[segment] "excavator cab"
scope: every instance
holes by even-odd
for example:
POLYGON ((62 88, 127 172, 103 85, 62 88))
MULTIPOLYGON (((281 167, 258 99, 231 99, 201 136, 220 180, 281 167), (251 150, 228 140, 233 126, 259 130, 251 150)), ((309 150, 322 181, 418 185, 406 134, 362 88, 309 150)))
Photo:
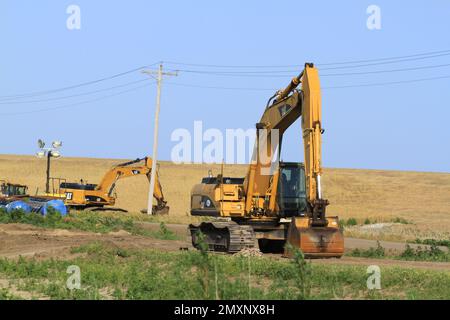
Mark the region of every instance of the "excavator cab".
POLYGON ((15 184, 9 183, 5 181, 2 181, 1 184, 0 195, 4 197, 24 197, 28 195, 27 190, 28 192, 28 187, 24 185, 15 184))
POLYGON ((279 168, 280 171, 279 176, 277 198, 277 202, 279 209, 279 214, 281 218, 297 216, 304 216, 307 208, 306 192, 305 173, 304 165, 301 163, 281 162, 279 168))

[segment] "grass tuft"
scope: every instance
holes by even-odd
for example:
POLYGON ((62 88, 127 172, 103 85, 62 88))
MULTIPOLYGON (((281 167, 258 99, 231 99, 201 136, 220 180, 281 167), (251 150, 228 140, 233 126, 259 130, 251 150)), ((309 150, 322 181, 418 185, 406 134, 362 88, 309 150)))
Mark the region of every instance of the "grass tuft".
POLYGON ((419 244, 430 245, 441 246, 445 246, 449 248, 450 248, 450 240, 442 239, 420 239, 418 238, 414 240, 414 243, 419 244))
POLYGON ((381 258, 385 257, 385 250, 381 245, 379 241, 377 241, 377 247, 375 248, 370 248, 366 250, 362 249, 355 249, 348 253, 347 255, 354 257, 375 258, 381 258))
POLYGON ((429 247, 423 248, 419 246, 418 248, 414 249, 408 244, 405 249, 402 253, 399 258, 403 260, 426 261, 450 262, 450 256, 449 252, 445 252, 439 248, 436 244, 433 244, 429 247))
POLYGON ((71 213, 67 216, 63 216, 58 212, 51 209, 45 217, 37 213, 26 213, 21 210, 15 210, 10 213, 3 211, 0 212, 0 223, 8 224, 9 223, 19 223, 30 224, 38 227, 56 229, 78 230, 98 233, 102 233, 116 232, 122 230, 126 231, 133 235, 145 236, 165 240, 177 240, 179 237, 167 228, 164 222, 160 222, 160 227, 158 231, 150 231, 135 223, 134 220, 126 216, 96 213, 90 212, 83 212, 71 213))

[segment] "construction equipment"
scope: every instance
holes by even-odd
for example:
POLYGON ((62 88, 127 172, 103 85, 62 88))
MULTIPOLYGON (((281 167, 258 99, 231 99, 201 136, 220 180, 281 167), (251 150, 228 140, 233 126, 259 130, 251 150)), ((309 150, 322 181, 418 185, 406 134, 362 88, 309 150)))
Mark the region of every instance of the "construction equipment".
MULTIPOLYGON (((59 190, 52 194, 53 196, 58 195, 63 195, 67 206, 72 209, 94 211, 118 211, 127 212, 125 209, 111 207, 115 204, 117 196, 115 190, 116 182, 120 179, 141 175, 145 175, 150 179, 152 160, 150 156, 132 161, 119 164, 110 169, 104 176, 99 184, 89 184, 82 181, 79 183, 73 183, 61 182, 59 185, 59 190)), ((161 185, 159 181, 159 175, 156 174, 155 186, 153 195, 157 203, 152 207, 152 214, 167 214, 169 209, 164 198, 161 185)))
POLYGON ((16 210, 21 210, 26 213, 34 212, 44 215, 48 214, 48 208, 51 207, 62 215, 67 215, 67 209, 63 201, 50 196, 30 196, 28 193, 28 186, 20 184, 11 183, 5 180, 0 180, 0 208, 2 208, 9 212, 16 210))
POLYGON ((251 165, 245 178, 232 178, 223 176, 223 171, 216 177, 210 176, 203 179, 202 183, 194 186, 191 193, 191 215, 217 217, 214 221, 191 224, 189 228, 193 246, 198 248, 202 241, 206 243, 211 251, 237 252, 245 248, 259 245, 261 252, 278 252, 284 250, 285 256, 290 256, 292 252, 286 242, 302 251, 306 257, 341 257, 344 250, 343 234, 338 225, 338 217, 327 217, 325 213, 328 201, 323 198, 321 184, 321 135, 324 131, 321 122, 321 97, 318 71, 312 63, 307 63, 300 75, 294 78, 285 89, 279 91, 270 98, 259 123, 256 124, 257 136, 251 165), (283 134, 301 116, 305 163, 279 162, 283 134), (301 89, 296 88, 301 83, 301 89))
POLYGON ((16 184, 11 183, 5 180, 0 180, 0 198, 21 198, 28 197, 28 188, 26 185, 16 184))

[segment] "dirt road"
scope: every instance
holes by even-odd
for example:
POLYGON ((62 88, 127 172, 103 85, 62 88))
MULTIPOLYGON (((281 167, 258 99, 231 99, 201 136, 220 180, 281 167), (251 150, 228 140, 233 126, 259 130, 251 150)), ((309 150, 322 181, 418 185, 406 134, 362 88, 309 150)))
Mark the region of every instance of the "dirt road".
POLYGON ((0 257, 12 258, 16 258, 20 256, 35 257, 39 259, 44 259, 52 257, 57 258, 68 258, 72 256, 70 249, 94 241, 98 241, 122 248, 139 249, 150 248, 167 251, 176 250, 186 246, 184 241, 160 240, 147 237, 132 235, 125 231, 112 232, 107 234, 56 229, 45 229, 25 224, 0 224, 0 257))
MULTIPOLYGON (((375 240, 361 239, 345 237, 345 250, 363 249, 367 250, 368 249, 377 247, 377 241, 375 240)), ((404 251, 407 243, 401 242, 383 241, 379 241, 380 244, 386 251, 394 253, 400 253, 404 251)), ((167 224, 168 228, 178 235, 182 237, 187 236, 187 226, 183 224, 167 224)), ((159 225, 154 223, 144 223, 140 224, 145 228, 147 228, 150 230, 157 230, 159 227, 159 225)), ((420 247, 423 248, 429 248, 429 246, 410 243, 407 244, 412 248, 416 249, 420 247)), ((448 248, 444 246, 440 246, 439 248, 444 251, 448 251, 448 248)))
MULTIPOLYGON (((55 229, 46 229, 24 224, 0 224, 0 257, 9 258, 18 258, 19 256, 34 257, 38 259, 46 259, 50 258, 67 259, 75 256, 71 252, 71 248, 94 241, 99 241, 112 246, 128 249, 153 249, 165 251, 176 251, 186 247, 193 250, 187 240, 160 240, 147 237, 132 235, 125 231, 114 232, 106 234, 78 231, 55 229)), ((365 265, 394 266, 436 270, 450 270, 450 263, 409 261, 402 261, 390 259, 373 259, 346 257, 339 259, 323 259, 313 260, 313 263, 330 264, 365 265)), ((360 248, 365 249, 376 246, 376 241, 360 239, 346 238, 346 249, 360 248)), ((172 224, 167 227, 183 239, 187 234, 186 225, 172 224)), ((389 250, 403 251, 406 244, 400 243, 383 241, 380 245, 389 250)), ((152 223, 143 223, 143 227, 156 231, 160 225, 152 223)), ((281 258, 281 255, 271 255, 272 257, 281 258)))

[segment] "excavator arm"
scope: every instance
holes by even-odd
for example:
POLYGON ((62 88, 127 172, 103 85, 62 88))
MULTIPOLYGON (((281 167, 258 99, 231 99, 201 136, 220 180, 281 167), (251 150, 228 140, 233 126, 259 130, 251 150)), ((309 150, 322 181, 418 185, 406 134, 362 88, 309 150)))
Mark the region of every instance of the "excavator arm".
POLYGON ((287 95, 301 83, 302 85, 301 91, 303 95, 303 99, 301 109, 301 121, 304 152, 304 158, 306 181, 306 187, 308 208, 308 213, 312 219, 312 226, 325 226, 328 224, 325 217, 325 211, 328 204, 328 200, 322 198, 321 177, 322 173, 321 152, 321 148, 322 144, 321 137, 324 131, 322 127, 320 79, 319 79, 318 70, 311 64, 306 64, 304 70, 298 77, 294 78, 284 91, 280 93, 279 98, 287 95))
POLYGON ((259 123, 256 124, 257 136, 252 162, 244 184, 246 192, 246 206, 247 212, 263 211, 269 214, 276 211, 276 202, 278 178, 278 171, 273 168, 273 161, 275 157, 279 158, 284 132, 301 116, 302 135, 304 150, 304 160, 306 180, 307 202, 307 213, 312 219, 313 226, 324 226, 328 224, 325 218, 325 208, 329 201, 322 199, 321 178, 322 171, 321 160, 321 135, 323 131, 321 123, 321 99, 319 75, 313 64, 307 63, 304 70, 296 77, 292 79, 286 88, 277 92, 269 101, 259 123), (264 161, 260 161, 261 155, 264 155, 264 161), (301 82, 301 90, 296 89, 301 82), (279 135, 278 140, 274 138, 275 134, 279 135), (263 197, 265 201, 258 201, 263 197))
MULTIPOLYGON (((120 164, 114 167, 107 172, 102 179, 100 183, 95 190, 102 191, 112 198, 114 192, 117 181, 120 179, 131 177, 139 175, 146 175, 149 181, 150 181, 151 170, 152 166, 152 160, 149 156, 144 158, 138 159, 128 162, 120 164)), ((156 208, 153 209, 160 210, 166 208, 166 203, 160 182, 158 173, 156 173, 155 180, 155 185, 154 189, 153 196, 157 202, 156 208)))
MULTIPOLYGON (((320 84, 318 72, 313 65, 307 63, 304 70, 298 77, 294 78, 286 88, 278 94, 278 99, 285 99, 301 83, 302 102, 301 107, 301 122, 304 151, 304 160, 306 183, 307 217, 293 217, 288 229, 287 242, 293 247, 299 248, 309 257, 341 257, 344 252, 344 238, 338 224, 338 217, 326 217, 325 211, 329 201, 323 198, 321 184, 322 167, 321 158, 321 136, 323 132, 321 117, 321 103, 320 84)), ((288 245, 285 249, 285 256, 292 256, 293 252, 288 245)))

